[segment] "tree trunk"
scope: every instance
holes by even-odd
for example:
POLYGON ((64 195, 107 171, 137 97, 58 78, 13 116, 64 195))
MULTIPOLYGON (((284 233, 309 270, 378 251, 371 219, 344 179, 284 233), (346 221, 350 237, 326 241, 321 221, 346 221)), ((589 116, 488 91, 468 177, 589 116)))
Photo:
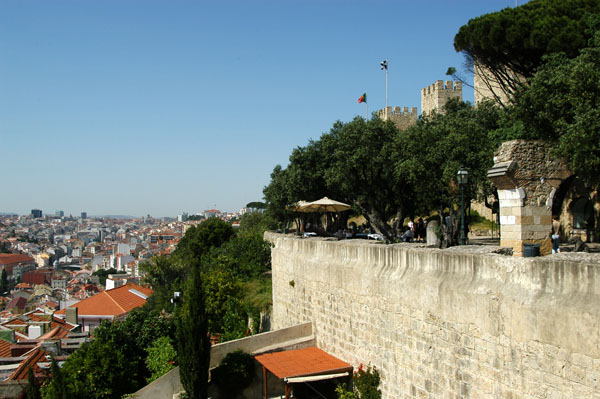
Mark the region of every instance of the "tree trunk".
POLYGON ((386 243, 390 243, 393 242, 394 236, 393 230, 387 222, 387 221, 383 219, 378 211, 374 210, 363 210, 363 214, 367 219, 377 233, 381 235, 386 243))
POLYGON ((396 215, 396 219, 394 222, 393 226, 393 230, 396 236, 400 236, 404 233, 402 230, 404 218, 405 220, 405 213, 403 207, 399 208, 396 215))
POLYGON ((459 223, 456 218, 453 208, 453 204, 449 202, 448 206, 449 212, 448 218, 444 218, 443 213, 444 205, 440 204, 438 209, 438 213, 440 217, 440 229, 441 235, 440 244, 440 248, 449 248, 447 247, 458 245, 459 241, 460 228, 459 223))

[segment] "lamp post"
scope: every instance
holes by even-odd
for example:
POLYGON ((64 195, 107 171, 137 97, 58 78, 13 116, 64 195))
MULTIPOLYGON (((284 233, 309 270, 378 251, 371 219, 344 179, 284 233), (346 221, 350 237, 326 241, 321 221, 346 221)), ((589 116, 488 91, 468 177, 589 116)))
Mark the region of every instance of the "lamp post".
POLYGON ((469 175, 468 171, 462 167, 457 171, 457 180, 460 187, 461 195, 461 245, 466 245, 465 225, 464 214, 464 188, 467 184, 469 175))

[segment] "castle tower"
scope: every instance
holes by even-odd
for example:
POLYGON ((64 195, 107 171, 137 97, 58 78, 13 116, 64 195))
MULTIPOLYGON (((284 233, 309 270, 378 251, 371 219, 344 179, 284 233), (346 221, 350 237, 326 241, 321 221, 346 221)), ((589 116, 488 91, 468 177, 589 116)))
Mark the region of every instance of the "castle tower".
POLYGON ((462 100, 462 82, 458 81, 446 81, 444 86, 444 81, 438 80, 433 84, 426 87, 421 90, 421 110, 423 115, 428 115, 435 111, 437 112, 441 112, 445 104, 452 98, 457 98, 462 100))
POLYGON ((396 126, 400 130, 404 130, 413 125, 417 122, 418 116, 418 112, 417 107, 412 107, 410 113, 408 107, 403 107, 402 111, 400 107, 396 107, 392 110, 391 106, 387 106, 387 113, 385 108, 378 111, 378 115, 380 119, 385 120, 391 120, 396 126))

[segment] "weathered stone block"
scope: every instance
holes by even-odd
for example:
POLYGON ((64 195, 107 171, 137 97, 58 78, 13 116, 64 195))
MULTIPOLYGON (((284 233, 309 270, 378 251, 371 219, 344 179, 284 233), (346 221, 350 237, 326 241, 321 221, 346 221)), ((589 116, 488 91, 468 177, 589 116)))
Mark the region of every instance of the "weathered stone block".
POLYGON ((461 398, 467 390, 469 398, 480 397, 545 398, 548 392, 556 392, 566 398, 591 397, 599 390, 600 348, 600 277, 596 262, 575 262, 553 257, 521 259, 513 257, 489 256, 464 253, 456 248, 446 251, 348 240, 336 242, 294 239, 290 241, 286 236, 266 235, 274 244, 272 251, 273 297, 273 328, 295 325, 308 316, 313 320, 318 346, 354 365, 371 363, 381 371, 383 399, 409 398, 421 392, 429 398, 461 398), (289 280, 296 280, 295 288, 289 286, 289 280))

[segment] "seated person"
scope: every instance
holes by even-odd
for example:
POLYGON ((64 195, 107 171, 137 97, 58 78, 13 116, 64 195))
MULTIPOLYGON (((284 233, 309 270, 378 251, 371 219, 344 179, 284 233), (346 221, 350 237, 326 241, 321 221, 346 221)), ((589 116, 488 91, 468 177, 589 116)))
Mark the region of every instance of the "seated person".
POLYGON ((402 241, 405 242, 412 242, 413 237, 414 239, 414 234, 413 230, 409 228, 401 237, 402 241))

